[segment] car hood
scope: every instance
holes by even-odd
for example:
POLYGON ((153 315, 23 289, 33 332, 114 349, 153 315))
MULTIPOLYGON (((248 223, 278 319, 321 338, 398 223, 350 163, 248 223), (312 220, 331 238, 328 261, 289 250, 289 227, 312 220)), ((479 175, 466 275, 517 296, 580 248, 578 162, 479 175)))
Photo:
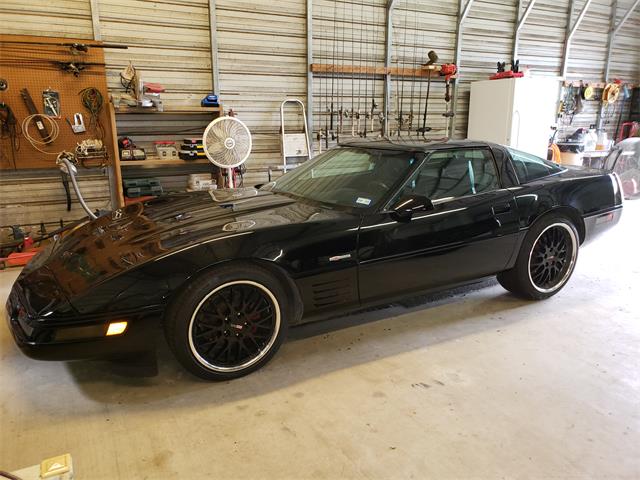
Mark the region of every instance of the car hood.
POLYGON ((131 205, 114 211, 109 214, 77 226, 60 240, 53 248, 34 259, 34 268, 28 267, 24 275, 33 275, 35 270, 43 268, 54 273, 67 298, 73 303, 73 297, 84 293, 115 276, 153 260, 157 260, 194 245, 228 236, 243 234, 259 229, 303 222, 319 212, 321 208, 299 202, 283 195, 248 189, 238 194, 230 195, 219 192, 214 197, 207 192, 196 192, 171 195, 131 205))

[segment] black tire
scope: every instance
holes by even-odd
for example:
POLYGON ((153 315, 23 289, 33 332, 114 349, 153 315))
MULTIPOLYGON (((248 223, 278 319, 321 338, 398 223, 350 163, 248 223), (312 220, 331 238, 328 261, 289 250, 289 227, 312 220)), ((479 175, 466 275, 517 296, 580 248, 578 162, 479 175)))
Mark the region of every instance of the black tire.
POLYGON ((193 279, 171 302, 164 315, 164 328, 167 341, 175 356, 185 369, 203 379, 221 381, 244 376, 264 366, 275 354, 286 337, 288 326, 296 313, 295 305, 280 281, 266 269, 258 265, 243 263, 219 266, 193 279))
POLYGON ((546 299, 556 294, 565 286, 572 274, 577 260, 579 245, 579 235, 571 220, 561 214, 549 214, 536 222, 530 229, 525 237, 516 261, 514 267, 497 275, 498 281, 505 289, 522 298, 536 300, 546 299))

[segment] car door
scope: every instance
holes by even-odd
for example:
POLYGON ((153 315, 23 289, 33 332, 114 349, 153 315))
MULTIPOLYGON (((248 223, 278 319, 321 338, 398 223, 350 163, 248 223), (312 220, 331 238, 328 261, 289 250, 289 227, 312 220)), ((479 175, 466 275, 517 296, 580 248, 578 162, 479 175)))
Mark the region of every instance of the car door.
POLYGON ((503 270, 514 251, 518 226, 516 207, 513 195, 501 185, 490 148, 479 147, 435 151, 428 156, 385 209, 378 213, 365 216, 361 225, 358 244, 359 288, 362 303, 374 302, 382 298, 393 298, 496 273, 503 270), (417 212, 408 220, 399 220, 388 207, 408 194, 427 196, 434 203, 433 210, 417 212))

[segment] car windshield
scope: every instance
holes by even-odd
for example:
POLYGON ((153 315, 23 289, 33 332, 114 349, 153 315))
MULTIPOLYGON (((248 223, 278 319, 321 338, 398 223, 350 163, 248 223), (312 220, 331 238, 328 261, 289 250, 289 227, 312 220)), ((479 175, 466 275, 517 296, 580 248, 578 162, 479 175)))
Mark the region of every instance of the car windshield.
POLYGON ((396 151, 343 147, 330 150, 318 156, 314 160, 303 165, 288 173, 276 181, 271 190, 277 193, 288 194, 334 205, 357 208, 367 208, 375 206, 385 198, 390 191, 398 186, 405 179, 416 160, 416 152, 396 151))

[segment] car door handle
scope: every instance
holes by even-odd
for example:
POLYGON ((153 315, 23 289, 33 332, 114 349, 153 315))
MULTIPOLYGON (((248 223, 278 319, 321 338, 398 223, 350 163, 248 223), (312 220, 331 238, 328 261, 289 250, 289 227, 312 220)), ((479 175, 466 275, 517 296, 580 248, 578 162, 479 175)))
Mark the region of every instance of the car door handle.
POLYGON ((512 208, 510 203, 506 203, 504 204, 500 204, 492 206, 492 213, 495 215, 503 214, 508 212, 511 211, 511 207, 512 208))

